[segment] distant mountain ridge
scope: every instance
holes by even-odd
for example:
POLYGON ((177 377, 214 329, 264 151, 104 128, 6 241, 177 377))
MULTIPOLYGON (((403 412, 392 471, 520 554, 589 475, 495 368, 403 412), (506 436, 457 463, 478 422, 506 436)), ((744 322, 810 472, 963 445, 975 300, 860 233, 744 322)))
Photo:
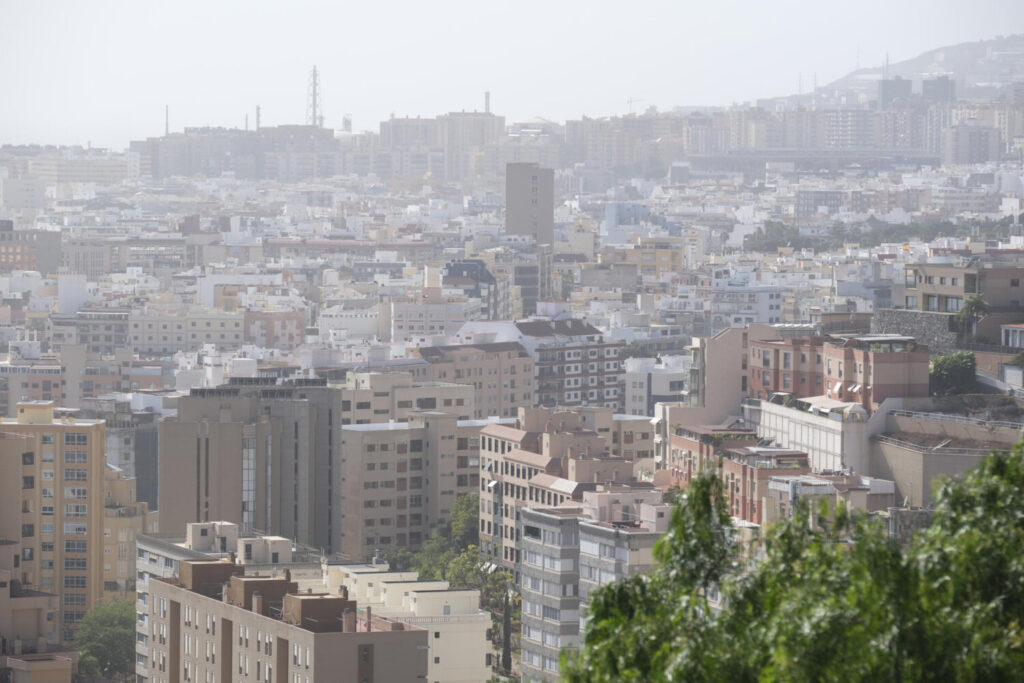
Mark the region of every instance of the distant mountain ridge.
POLYGON ((826 85, 819 86, 815 94, 791 95, 773 99, 784 100, 806 105, 817 96, 833 97, 843 95, 871 99, 877 95, 877 83, 887 71, 889 78, 899 77, 917 81, 926 78, 948 75, 956 81, 957 95, 959 99, 996 99, 1012 82, 1024 80, 1024 33, 934 48, 910 59, 858 69, 826 85))

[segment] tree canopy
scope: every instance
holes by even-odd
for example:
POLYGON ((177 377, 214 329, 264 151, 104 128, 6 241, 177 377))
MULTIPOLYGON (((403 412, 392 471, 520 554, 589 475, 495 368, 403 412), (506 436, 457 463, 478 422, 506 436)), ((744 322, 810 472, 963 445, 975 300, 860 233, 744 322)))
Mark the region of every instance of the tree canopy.
POLYGON ((936 358, 932 363, 930 375, 931 393, 938 395, 952 395, 969 393, 973 390, 976 379, 976 356, 971 352, 961 351, 936 358))
POLYGON ((135 648, 136 616, 133 601, 127 600, 115 600, 98 604, 82 618, 75 633, 74 645, 81 655, 80 669, 88 675, 101 676, 108 678, 125 679, 134 675, 135 663, 135 648))
POLYGON ((655 549, 657 567, 652 573, 605 586, 593 595, 588 629, 580 653, 563 655, 563 675, 567 681, 949 681, 1019 680, 1024 663, 1024 446, 1019 444, 1010 454, 992 454, 966 477, 947 480, 939 491, 932 524, 903 548, 889 537, 882 522, 846 512, 841 505, 828 514, 799 505, 793 518, 771 526, 755 549, 738 541, 728 515, 721 481, 709 473, 697 478, 675 508, 668 532, 655 549))

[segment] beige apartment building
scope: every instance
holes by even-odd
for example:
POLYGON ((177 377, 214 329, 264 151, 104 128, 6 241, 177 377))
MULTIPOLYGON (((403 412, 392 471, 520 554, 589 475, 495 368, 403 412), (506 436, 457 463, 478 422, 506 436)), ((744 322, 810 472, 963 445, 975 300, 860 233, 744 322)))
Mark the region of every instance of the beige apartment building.
MULTIPOLYGON (((514 569, 518 560, 516 520, 521 507, 556 506, 570 500, 581 501, 584 492, 604 483, 625 483, 633 480, 634 462, 621 456, 623 444, 613 444, 612 429, 605 420, 595 419, 595 414, 606 419, 607 414, 596 413, 597 409, 520 409, 515 425, 493 424, 484 428, 480 435, 480 549, 509 569, 514 569)), ((646 441, 653 444, 653 430, 648 430, 646 441)))
POLYGON ((619 247, 612 246, 604 248, 600 255, 600 263, 625 264, 634 265, 640 275, 660 280, 663 276, 679 274, 685 267, 685 248, 687 244, 687 237, 634 237, 631 244, 619 247))
POLYGON ((366 564, 325 565, 324 582, 329 591, 336 591, 343 585, 351 599, 371 608, 375 614, 426 629, 430 634, 427 681, 441 683, 477 683, 490 680, 492 660, 497 655, 487 635, 491 627, 491 615, 480 608, 480 591, 451 589, 448 581, 420 580, 417 572, 391 571, 387 563, 375 562, 366 564))
POLYGON ((473 417, 479 419, 491 416, 515 417, 519 407, 531 407, 535 404, 534 387, 534 360, 521 345, 515 342, 490 343, 420 347, 415 352, 429 364, 429 376, 434 380, 467 384, 473 387, 475 413, 473 417))
POLYGON ((404 372, 387 373, 373 372, 358 372, 347 375, 345 384, 339 386, 341 424, 367 424, 393 421, 406 421, 409 415, 416 411, 436 409, 456 413, 461 420, 474 418, 476 388, 442 377, 432 381, 414 381, 412 374, 404 372))
POLYGON ((440 288, 427 287, 417 296, 389 298, 385 306, 387 317, 381 321, 390 323, 387 332, 391 341, 400 342, 407 341, 414 342, 436 336, 454 334, 466 321, 481 319, 481 303, 479 299, 469 298, 460 294, 456 295, 445 294, 440 288))
POLYGON ((221 311, 196 307, 153 308, 132 311, 128 320, 128 333, 130 344, 137 354, 168 354, 191 351, 201 348, 205 344, 214 344, 223 349, 238 348, 245 342, 245 319, 242 313, 221 311))
POLYGON ((341 524, 331 546, 351 560, 366 560, 378 550, 388 551, 400 548, 417 549, 427 537, 431 526, 448 519, 457 496, 476 493, 479 481, 480 431, 498 420, 460 420, 457 415, 437 410, 410 414, 408 421, 342 426, 340 441, 340 485, 335 487, 337 498, 334 507, 341 510, 341 524))
POLYGON ((0 444, 4 444, 4 476, 0 478, 0 499, 18 501, 21 550, 19 578, 21 585, 59 594, 60 602, 56 615, 62 641, 71 639, 76 625, 89 609, 103 598, 104 456, 105 426, 102 421, 78 419, 55 413, 53 401, 19 403, 17 418, 0 419, 0 444))
POLYGON ((181 561, 178 578, 154 578, 149 581, 149 598, 142 618, 149 630, 137 644, 137 657, 147 665, 150 676, 143 683, 176 683, 180 681, 304 683, 329 680, 379 682, 427 680, 428 630, 374 615, 370 608, 362 610, 343 590, 335 594, 300 593, 286 570, 284 576, 243 576, 244 568, 229 561, 181 561))
POLYGON ((11 497, 9 502, 14 504, 9 511, 0 501, 0 632, 5 640, 6 647, 0 650, 0 678, 11 683, 70 683, 74 654, 59 651, 57 644, 60 636, 55 618, 60 596, 23 587, 18 577, 22 548, 18 542, 3 537, 9 535, 4 520, 16 524, 18 519, 16 497, 11 497))
POLYGON ((107 464, 104 473, 104 527, 103 568, 105 599, 134 599, 136 570, 136 537, 140 534, 150 533, 156 530, 157 511, 149 511, 147 503, 138 501, 136 497, 136 479, 126 477, 123 471, 107 464))

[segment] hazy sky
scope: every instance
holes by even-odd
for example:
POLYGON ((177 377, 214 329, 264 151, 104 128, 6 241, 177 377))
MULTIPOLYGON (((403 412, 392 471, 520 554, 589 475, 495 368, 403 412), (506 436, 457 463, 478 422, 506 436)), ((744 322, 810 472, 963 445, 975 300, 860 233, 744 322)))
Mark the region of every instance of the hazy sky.
POLYGON ((512 121, 538 116, 557 119, 626 113, 630 96, 640 101, 634 109, 691 104, 725 104, 796 92, 799 72, 808 90, 815 72, 821 85, 854 69, 859 49, 861 67, 883 63, 887 51, 894 62, 942 45, 1024 32, 1024 0, 828 0, 672 1, 534 0, 336 1, 125 0, 0 0, 0 143, 87 144, 123 148, 129 140, 163 133, 165 103, 170 105, 171 130, 203 125, 243 127, 246 112, 253 127, 255 106, 261 104, 263 125, 304 122, 308 72, 314 63, 321 69, 325 125, 340 128, 343 114, 352 113, 356 130, 374 129, 388 114, 430 116, 448 111, 483 109, 483 91, 492 91, 492 110, 512 121))

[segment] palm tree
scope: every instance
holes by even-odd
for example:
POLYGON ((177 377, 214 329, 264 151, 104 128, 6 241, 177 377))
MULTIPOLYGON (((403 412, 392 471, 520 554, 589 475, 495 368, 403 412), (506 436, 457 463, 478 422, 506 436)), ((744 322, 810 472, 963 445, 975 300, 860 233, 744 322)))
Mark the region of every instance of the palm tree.
POLYGON ((957 312, 954 318, 960 326, 962 338, 965 340, 970 333, 972 338, 976 338, 978 321, 987 315, 990 311, 990 305, 978 295, 971 295, 964 302, 961 310, 957 312))

